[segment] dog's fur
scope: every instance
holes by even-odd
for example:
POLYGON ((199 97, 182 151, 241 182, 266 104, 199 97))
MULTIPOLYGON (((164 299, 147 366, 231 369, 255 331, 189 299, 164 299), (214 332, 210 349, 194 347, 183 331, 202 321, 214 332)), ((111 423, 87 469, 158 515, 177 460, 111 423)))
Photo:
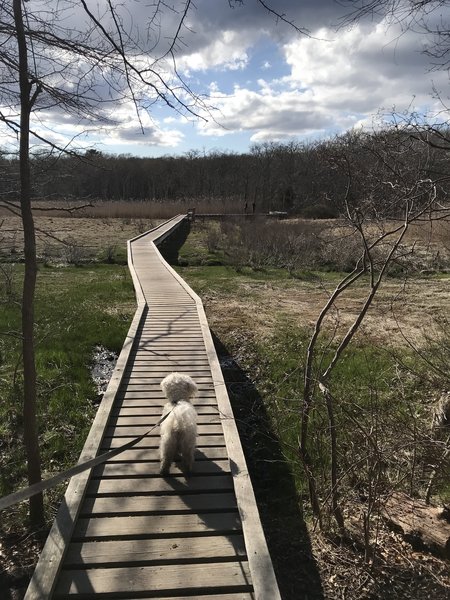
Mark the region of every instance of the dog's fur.
POLYGON ((161 425, 160 454, 160 474, 168 475, 171 464, 180 455, 182 471, 186 474, 190 473, 193 467, 197 430, 197 413, 189 400, 196 395, 198 388, 194 381, 187 375, 174 372, 163 379, 160 385, 169 402, 164 406, 163 416, 172 411, 161 425))

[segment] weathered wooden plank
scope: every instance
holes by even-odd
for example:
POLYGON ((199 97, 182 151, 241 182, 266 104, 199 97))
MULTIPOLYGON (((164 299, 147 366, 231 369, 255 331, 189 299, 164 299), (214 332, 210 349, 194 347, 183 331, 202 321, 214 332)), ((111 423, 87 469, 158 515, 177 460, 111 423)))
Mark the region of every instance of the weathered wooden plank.
POLYGON ((193 344, 163 342, 165 343, 149 343, 135 349, 141 357, 150 356, 166 356, 184 357, 189 358, 189 356, 196 357, 207 355, 203 346, 197 343, 193 344))
POLYGON ((68 594, 82 594, 86 595, 120 593, 168 592, 173 591, 188 592, 191 596, 197 592, 199 595, 209 591, 252 591, 251 579, 247 563, 243 562, 209 563, 206 569, 203 564, 183 565, 167 565, 154 567, 150 566, 119 568, 103 568, 83 570, 74 569, 62 571, 56 590, 56 599, 59 595, 68 594))
POLYGON ((190 362, 188 359, 184 360, 164 360, 159 357, 153 360, 149 358, 141 358, 137 357, 131 364, 135 373, 143 373, 161 372, 161 380, 168 374, 175 371, 187 374, 194 378, 195 378, 195 373, 199 370, 203 371, 209 369, 209 364, 207 359, 205 358, 199 360, 193 359, 190 362))
MULTIPOLYGON (((124 463, 108 463, 95 468, 93 472, 93 477, 134 477, 159 476, 159 461, 148 462, 124 463)), ((229 473, 230 471, 228 460, 208 460, 200 461, 196 460, 192 470, 192 474, 212 474, 229 473)), ((171 469, 172 474, 182 474, 178 466, 174 464, 171 469)))
POLYGON ((174 329, 173 327, 157 330, 155 327, 143 328, 140 335, 140 342, 149 342, 151 343, 161 341, 171 341, 176 342, 180 341, 197 342, 203 343, 203 337, 197 324, 189 329, 184 328, 174 329))
MULTIPOLYGON (((139 357, 135 357, 134 364, 130 361, 125 371, 125 374, 136 373, 147 373, 153 376, 157 376, 161 375, 161 379, 168 373, 172 372, 174 366, 169 363, 160 362, 154 363, 152 361, 145 359, 139 359, 139 357)), ((210 375, 209 364, 207 360, 205 361, 189 361, 189 363, 185 365, 185 369, 183 372, 190 374, 190 372, 201 375, 210 375)))
POLYGON ((192 339, 199 340, 203 345, 203 337, 199 329, 198 323, 189 325, 186 324, 182 327, 177 327, 173 324, 171 325, 167 325, 163 328, 159 328, 155 325, 150 326, 141 331, 141 340, 166 339, 192 339))
POLYGON ((191 349, 181 348, 177 349, 163 348, 141 348, 139 351, 139 358, 142 359, 148 358, 152 360, 166 360, 173 363, 177 363, 179 361, 189 361, 190 358, 198 360, 207 360, 207 354, 203 348, 191 349))
POLYGON ((204 350, 203 338, 189 338, 185 337, 173 338, 174 337, 164 335, 159 337, 158 339, 147 339, 141 338, 140 343, 135 345, 135 351, 140 352, 148 349, 152 350, 157 349, 167 349, 168 351, 191 350, 204 350))
MULTIPOLYGON (((151 386, 160 387, 161 382, 162 378, 158 375, 153 374, 148 372, 135 372, 124 374, 123 382, 126 384, 132 383, 133 384, 143 384, 147 386, 151 386)), ((195 377, 195 382, 200 388, 206 384, 212 385, 213 381, 211 375, 207 374, 201 375, 197 373, 193 378, 195 377)))
POLYGON ((157 327, 161 327, 166 324, 167 321, 174 321, 174 324, 181 326, 185 325, 188 321, 197 320, 198 322, 198 315, 196 312, 195 302, 193 305, 191 298, 191 302, 186 303, 183 305, 177 305, 166 310, 164 306, 158 306, 154 303, 149 309, 146 320, 143 326, 147 326, 154 323, 157 327))
MULTIPOLYGON (((155 304, 148 303, 149 309, 151 311, 145 324, 150 324, 157 321, 160 327, 166 325, 182 321, 183 325, 187 326, 198 323, 198 316, 184 309, 184 307, 179 307, 172 310, 164 310, 155 306, 155 304)), ((172 297, 166 301, 172 302, 175 299, 172 297)), ((192 307, 192 304, 188 305, 192 307)))
MULTIPOLYGON (((209 594, 197 596, 198 600, 255 600, 255 595, 250 592, 232 592, 228 593, 224 592, 225 593, 220 593, 211 595, 209 594)), ((150 596, 142 596, 140 595, 138 599, 136 596, 132 598, 128 596, 122 600, 191 600, 192 600, 192 596, 164 596, 164 598, 161 596, 153 596, 150 598, 150 596)))
MULTIPOLYGON (((163 320, 158 322, 158 326, 160 326, 166 321, 174 320, 179 324, 185 324, 181 317, 186 317, 186 319, 198 319, 198 315, 196 313, 195 304, 193 304, 191 298, 191 301, 180 303, 175 306, 170 306, 158 305, 157 303, 149 304, 149 311, 147 315, 147 319, 145 324, 151 323, 155 321, 160 316, 163 320)), ((152 290, 149 295, 147 292, 147 299, 151 299, 152 290)))
POLYGON ((147 478, 90 480, 88 487, 88 494, 108 495, 129 494, 127 495, 164 494, 170 493, 187 494, 202 491, 216 491, 224 490, 228 491, 233 489, 233 482, 231 476, 227 475, 217 475, 212 476, 192 476, 187 480, 182 477, 169 476, 165 478, 147 478))
MULTIPOLYGON (((129 437, 137 436, 141 435, 150 428, 147 426, 138 426, 130 426, 126 428, 121 427, 117 426, 107 427, 105 434, 107 436, 113 436, 119 438, 124 436, 129 437)), ((198 434, 218 435, 222 433, 222 425, 208 424, 200 424, 197 426, 198 434)))
MULTIPOLYGON (((144 411, 151 408, 155 409, 155 413, 161 415, 163 407, 165 403, 163 400, 155 398, 124 398, 120 403, 119 408, 124 411, 134 411, 135 414, 142 410, 144 411)), ((218 409, 215 398, 202 398, 197 400, 196 398, 193 404, 197 411, 204 410, 204 414, 216 412, 218 409)))
MULTIPOLYGON (((143 364, 135 364, 134 369, 132 370, 126 370, 124 374, 125 377, 135 377, 154 378, 161 382, 164 377, 174 371, 173 367, 170 365, 160 367, 150 364, 149 365, 143 364)), ((208 369, 206 365, 199 365, 184 369, 178 370, 190 376, 194 379, 199 376, 204 377, 209 375, 208 369)))
MULTIPOLYGON (((117 398, 119 401, 123 399, 146 399, 153 400, 157 399, 161 401, 161 406, 167 402, 161 391, 155 390, 125 390, 120 391, 117 398)), ((203 399, 216 399, 216 397, 213 390, 200 390, 198 394, 195 399, 196 402, 199 402, 203 399)))
POLYGON ((214 559, 218 561, 226 559, 240 560, 245 558, 245 548, 244 541, 241 535, 235 534, 230 536, 184 537, 165 539, 160 539, 121 540, 120 545, 120 552, 118 552, 118 541, 77 542, 70 545, 66 559, 66 566, 117 566, 126 563, 130 565, 138 563, 142 565, 154 563, 159 564, 178 563, 182 561, 197 562, 206 562, 214 559))
POLYGON ((198 327, 198 315, 194 312, 195 318, 187 320, 186 311, 183 312, 175 317, 166 318, 162 315, 158 314, 151 318, 148 317, 142 324, 140 330, 143 336, 153 337, 162 334, 183 334, 187 331, 196 335, 197 336, 201 336, 201 332, 198 327))
MULTIPOLYGON (((116 406, 111 413, 111 417, 123 418, 126 417, 147 417, 156 416, 159 418, 161 415, 161 405, 136 404, 135 406, 116 406)), ((218 415, 220 414, 216 405, 197 405, 196 410, 198 415, 218 415)))
MULTIPOLYGON (((225 441, 223 435, 206 435, 197 437, 197 448, 225 446, 225 441)), ((116 448, 125 444, 135 438, 132 437, 125 437, 117 438, 105 437, 102 442, 102 451, 111 448, 116 448)), ((136 444, 135 448, 159 448, 159 434, 150 435, 145 438, 136 444)))
MULTIPOLYGON (((157 415, 139 416, 124 416, 120 415, 111 417, 109 422, 110 426, 126 427, 137 426, 150 427, 157 423, 161 415, 155 414, 157 415)), ((197 424, 218 424, 220 421, 220 416, 218 412, 211 414, 197 414, 197 424)))
POLYGON ((202 535, 212 533, 224 535, 241 530, 241 523, 237 509, 235 512, 223 513, 176 514, 164 515, 126 516, 86 518, 79 518, 76 525, 72 540, 77 541, 106 538, 129 538, 137 539, 151 536, 178 537, 185 535, 202 535))
MULTIPOLYGON (((147 416, 156 415, 160 416, 161 412, 161 405, 144 403, 140 404, 136 401, 135 405, 130 405, 126 406, 117 402, 111 413, 111 417, 138 416, 147 416)), ((207 415, 220 414, 216 405, 214 403, 209 405, 200 405, 196 406, 197 415, 207 415)))
POLYGON ((144 322, 141 331, 143 336, 148 338, 157 337, 161 335, 171 334, 182 335, 186 333, 193 334, 197 336, 201 333, 198 326, 198 316, 191 317, 184 312, 186 311, 178 311, 179 314, 165 315, 158 312, 144 322))
MULTIPOLYGON (((144 449, 138 448, 133 448, 123 452, 104 464, 112 464, 124 462, 134 462, 132 463, 144 462, 159 461, 159 448, 144 449)), ((201 449, 197 448, 195 455, 195 462, 200 462, 212 460, 223 460, 227 459, 227 453, 225 447, 206 447, 201 449)))
MULTIPOLYGON (((134 378, 124 382, 123 381, 122 388, 125 391, 137 391, 142 390, 146 392, 151 392, 162 393, 160 386, 160 382, 152 380, 148 380, 141 378, 134 378)), ((199 393, 207 391, 214 392, 214 387, 212 381, 208 382, 200 382, 197 384, 199 393)))
POLYGON ((129 364, 134 366, 149 367, 153 367, 158 368, 162 366, 174 370, 178 370, 182 367, 188 368, 198 366, 209 367, 209 362, 207 356, 197 357, 180 357, 175 360, 169 360, 165 357, 153 356, 144 356, 141 354, 138 355, 134 354, 129 364))
MULTIPOLYGON (((159 419, 158 415, 144 417, 112 417, 107 425, 109 425, 105 433, 106 436, 121 435, 131 436, 135 435, 137 436, 142 434, 150 428, 154 426, 158 423, 159 419)), ((220 415, 214 415, 209 414, 205 415, 197 415, 197 422, 198 434, 210 434, 221 433, 221 431, 216 429, 207 429, 222 425, 220 415)), ((163 404, 159 405, 162 413, 163 404)))
MULTIPOLYGON (((198 322, 198 315, 196 309, 195 304, 190 304, 189 306, 180 310, 179 308, 176 309, 177 315, 175 316, 165 317, 160 310, 153 308, 153 312, 151 314, 147 314, 146 319, 142 324, 140 330, 151 334, 155 332, 163 331, 167 330, 167 321, 171 322, 170 332, 179 329, 183 330, 192 326, 192 322, 188 322, 185 318, 190 317, 190 321, 195 320, 198 322)), ((198 334, 198 329, 195 330, 198 334)))
POLYGON ((85 499, 81 515, 86 516, 116 515, 123 514, 145 514, 205 512, 209 511, 218 512, 236 508, 236 499, 233 491, 222 491, 218 493, 205 493, 170 495, 156 495, 143 497, 139 496, 107 497, 89 497, 85 499))
MULTIPOLYGON (((151 372, 145 369, 145 366, 141 371, 134 370, 132 373, 128 372, 124 374, 124 383, 140 383, 158 388, 160 388, 161 382, 166 375, 173 371, 169 368, 166 373, 163 374, 151 372)), ((200 373, 193 371, 191 376, 199 388, 207 384, 211 385, 213 381, 210 374, 205 373, 205 366, 200 373)), ((181 373, 188 374, 185 370, 180 370, 181 373)))
POLYGON ((141 336, 140 341, 135 346, 135 350, 164 347, 178 349, 176 348, 187 349, 203 349, 203 339, 200 335, 196 339, 174 338, 173 337, 164 335, 159 337, 145 338, 141 336))

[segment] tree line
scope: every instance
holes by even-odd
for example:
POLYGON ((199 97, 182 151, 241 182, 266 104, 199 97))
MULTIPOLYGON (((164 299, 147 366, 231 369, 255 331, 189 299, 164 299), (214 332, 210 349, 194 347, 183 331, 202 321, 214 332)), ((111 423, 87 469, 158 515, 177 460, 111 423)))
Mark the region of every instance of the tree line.
MULTIPOLYGON (((344 207, 343 198, 362 209, 370 202, 371 209, 395 217, 395 191, 397 185, 414 184, 418 179, 438 181, 440 194, 447 195, 449 190, 447 178, 447 153, 437 143, 442 136, 447 137, 447 131, 404 127, 374 132, 350 132, 330 140, 307 143, 292 141, 286 143, 268 142, 253 145, 248 153, 210 151, 206 154, 193 150, 181 156, 163 156, 154 158, 107 154, 91 149, 80 156, 64 155, 57 158, 43 154, 34 155, 31 162, 34 198, 45 199, 133 200, 162 202, 179 201, 191 204, 198 200, 220 200, 226 209, 227 200, 239 201, 250 213, 253 203, 257 212, 277 210, 315 218, 329 218, 339 216, 344 207)), ((2 174, 0 184, 3 192, 13 193, 17 186, 18 160, 4 153, 0 159, 2 174)))

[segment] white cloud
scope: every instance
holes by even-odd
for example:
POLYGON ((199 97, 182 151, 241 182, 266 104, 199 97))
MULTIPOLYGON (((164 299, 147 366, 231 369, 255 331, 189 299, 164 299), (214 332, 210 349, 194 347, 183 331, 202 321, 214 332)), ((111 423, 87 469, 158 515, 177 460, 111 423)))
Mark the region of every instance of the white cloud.
POLYGON ((222 127, 211 121, 199 124, 200 134, 222 136, 232 132, 241 131, 247 131, 252 132, 252 139, 283 139, 297 135, 306 134, 332 126, 332 120, 317 107, 312 105, 310 91, 301 94, 296 91, 288 90, 280 92, 271 91, 265 81, 263 86, 258 92, 236 87, 232 95, 224 95, 218 99, 216 120, 222 127))
POLYGON ((113 129, 108 137, 102 139, 107 145, 126 144, 134 145, 136 144, 150 146, 157 146, 167 148, 174 148, 178 146, 184 138, 184 134, 178 130, 174 129, 163 129, 156 127, 150 128, 146 127, 143 133, 139 128, 131 126, 127 128, 113 129))
MULTIPOLYGON (((407 109, 414 98, 417 107, 429 104, 433 78, 441 81, 446 78, 445 72, 430 74, 426 72, 426 61, 420 52, 422 39, 410 31, 397 38, 394 44, 391 40, 398 34, 392 26, 387 32, 385 22, 371 27, 355 26, 352 30, 339 32, 332 41, 326 42, 313 39, 300 39, 284 46, 286 60, 291 68, 291 74, 285 81, 292 86, 306 86, 314 92, 315 101, 325 109, 358 113, 376 113, 378 109, 396 106, 398 110, 407 109)), ((317 36, 331 38, 332 32, 325 29, 317 31, 317 36)))
POLYGON ((219 68, 223 70, 237 70, 244 69, 248 62, 248 58, 247 49, 249 45, 249 39, 246 40, 236 31, 225 30, 217 33, 214 40, 197 51, 192 53, 185 54, 176 58, 177 67, 180 71, 188 74, 192 71, 205 71, 212 68, 219 68))
POLYGON ((387 31, 385 22, 377 24, 359 25, 350 30, 336 32, 323 28, 316 31, 313 38, 299 38, 282 47, 286 61, 292 72, 281 79, 259 79, 257 91, 236 86, 233 94, 217 94, 217 120, 224 128, 210 122, 198 125, 202 135, 224 136, 228 133, 248 131, 252 140, 282 139, 297 136, 322 135, 364 125, 368 127, 377 113, 381 111, 425 110, 434 107, 431 95, 432 81, 449 84, 446 72, 426 73, 426 59, 421 52, 424 40, 412 32, 408 32, 391 41, 399 32, 392 27, 387 31))

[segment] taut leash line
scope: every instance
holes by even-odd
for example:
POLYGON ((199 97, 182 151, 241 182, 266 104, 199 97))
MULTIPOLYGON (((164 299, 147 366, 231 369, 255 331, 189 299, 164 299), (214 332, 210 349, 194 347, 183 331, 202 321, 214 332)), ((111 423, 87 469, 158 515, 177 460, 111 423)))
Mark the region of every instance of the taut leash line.
POLYGON ((0 510, 2 510, 27 499, 45 490, 55 486, 67 479, 84 471, 99 465, 111 458, 134 446, 147 436, 165 420, 172 411, 171 411, 159 419, 159 420, 150 430, 119 447, 74 466, 54 476, 6 496, 0 499, 0 510))

